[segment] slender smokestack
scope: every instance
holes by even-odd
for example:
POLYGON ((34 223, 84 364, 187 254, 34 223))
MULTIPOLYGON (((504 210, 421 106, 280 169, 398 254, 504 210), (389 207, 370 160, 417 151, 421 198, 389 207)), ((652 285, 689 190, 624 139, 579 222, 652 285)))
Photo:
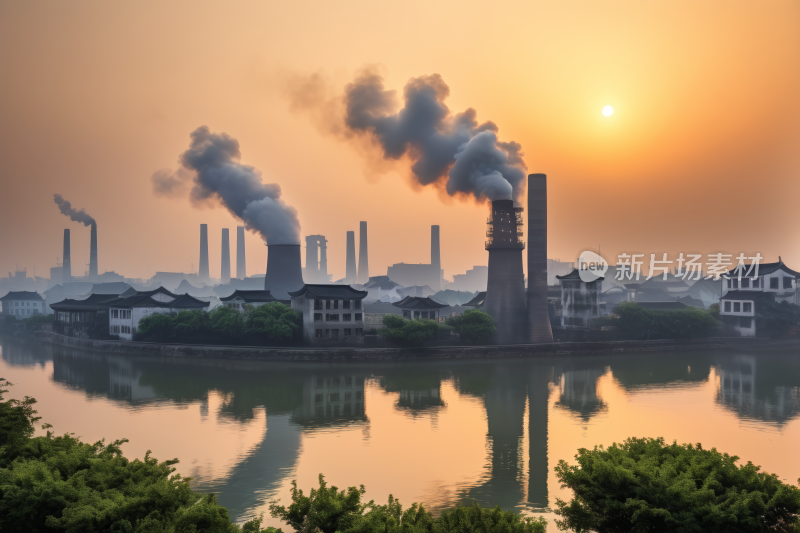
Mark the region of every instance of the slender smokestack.
POLYGON ((229 230, 228 228, 223 228, 222 231, 221 254, 221 283, 229 283, 231 278, 230 273, 230 253, 229 230))
POLYGON ((327 241, 324 236, 319 236, 319 246, 320 250, 319 265, 319 278, 322 283, 327 283, 328 280, 327 275, 327 241))
POLYGON ((348 284, 352 284, 357 283, 357 269, 356 262, 355 239, 355 231, 347 231, 346 248, 346 273, 345 282, 348 284))
POLYGON ((265 290, 270 290, 273 297, 280 300, 289 300, 288 291, 296 291, 303 287, 304 283, 302 273, 300 245, 274 244, 276 245, 268 245, 268 251, 267 270, 265 278, 265 290))
POLYGON ((207 282, 210 280, 209 269, 208 239, 208 231, 207 224, 200 224, 200 247, 199 270, 199 276, 202 280, 207 282))
POLYGON ((62 274, 62 284, 69 283, 72 281, 71 274, 71 263, 70 240, 70 229, 64 229, 63 251, 62 274))
POLYGON ((246 266, 245 243, 245 230, 244 226, 238 226, 237 229, 237 264, 236 262, 237 273, 236 277, 239 279, 246 279, 246 266))
POLYGON ((90 257, 90 269, 89 273, 90 277, 90 281, 97 281, 98 273, 97 241, 97 226, 96 222, 91 224, 90 257))
POLYGON ((305 278, 311 283, 316 283, 319 270, 318 253, 319 250, 317 236, 305 236, 306 244, 306 263, 304 280, 305 278))
POLYGON ((530 342, 537 343, 553 342, 553 335, 549 317, 547 293, 547 179, 545 174, 529 174, 528 179, 528 247, 527 253, 528 271, 527 306, 529 322, 530 342))
POLYGON ((358 270, 357 275, 358 279, 358 283, 363 284, 367 283, 369 279, 368 245, 367 230, 367 221, 360 221, 360 242, 358 264, 358 270))
POLYGON ((441 279, 442 277, 441 272, 440 249, 440 227, 437 225, 431 225, 431 264, 436 274, 436 284, 435 289, 440 290, 441 288, 441 279))
POLYGON ((528 332, 528 319, 522 262, 522 251, 525 245, 520 238, 522 221, 521 208, 515 208, 512 200, 497 200, 492 202, 492 209, 487 235, 486 248, 489 252, 487 292, 482 310, 491 315, 495 322, 495 341, 499 344, 509 344, 527 342, 529 337, 528 332))

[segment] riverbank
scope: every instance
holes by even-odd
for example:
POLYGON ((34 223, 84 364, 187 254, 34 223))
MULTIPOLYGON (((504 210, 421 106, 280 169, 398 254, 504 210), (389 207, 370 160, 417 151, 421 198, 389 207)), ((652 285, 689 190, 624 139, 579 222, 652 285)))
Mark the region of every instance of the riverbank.
POLYGON ((561 355, 583 355, 636 352, 709 350, 772 347, 769 341, 727 338, 680 340, 622 341, 479 346, 446 346, 413 348, 325 347, 291 347, 281 348, 269 347, 175 344, 123 341, 106 341, 68 337, 50 332, 42 332, 35 335, 38 340, 56 345, 74 347, 96 352, 130 355, 173 357, 248 359, 279 361, 347 361, 443 359, 530 357, 561 355))

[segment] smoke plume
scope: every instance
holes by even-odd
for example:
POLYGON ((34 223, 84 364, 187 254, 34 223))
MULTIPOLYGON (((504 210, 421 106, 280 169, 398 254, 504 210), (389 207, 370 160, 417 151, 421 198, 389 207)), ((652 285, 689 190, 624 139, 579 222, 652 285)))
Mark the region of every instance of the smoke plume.
POLYGON ((316 111, 326 130, 352 140, 367 136, 379 147, 383 159, 389 160, 410 159, 413 178, 421 185, 438 185, 452 196, 470 196, 478 200, 519 199, 524 191, 526 167, 522 159, 521 146, 515 142, 499 142, 498 127, 491 121, 478 124, 476 111, 470 108, 461 113, 452 113, 444 102, 450 91, 440 74, 411 78, 404 88, 402 106, 400 110, 396 91, 385 89, 383 78, 373 70, 366 70, 345 87, 344 94, 339 101, 340 113, 331 112, 337 99, 325 100, 324 80, 318 73, 306 79, 294 78, 288 86, 292 108, 316 111))
POLYGON ((67 216, 72 220, 84 224, 85 226, 96 225, 95 219, 86 213, 84 209, 77 210, 73 208, 70 202, 66 200, 59 194, 54 194, 54 201, 58 206, 61 213, 67 216))
POLYGON ((242 220, 247 228, 258 232, 267 244, 300 244, 300 226, 296 209, 286 204, 281 198, 281 187, 277 184, 264 184, 261 180, 261 172, 256 168, 240 163, 241 154, 238 141, 225 133, 212 133, 207 126, 201 126, 191 133, 190 147, 178 158, 182 168, 173 172, 163 169, 155 172, 151 178, 154 194, 162 196, 176 196, 187 190, 191 179, 190 199, 194 205, 201 205, 218 199, 233 215, 242 220))

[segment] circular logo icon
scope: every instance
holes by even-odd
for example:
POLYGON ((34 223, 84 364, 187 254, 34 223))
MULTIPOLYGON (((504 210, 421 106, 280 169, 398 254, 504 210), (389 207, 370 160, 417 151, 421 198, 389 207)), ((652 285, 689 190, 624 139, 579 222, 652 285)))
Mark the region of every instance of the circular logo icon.
POLYGON ((578 269, 581 280, 587 283, 595 281, 604 276, 608 269, 609 265, 603 257, 592 251, 586 250, 581 253, 578 259, 578 269))

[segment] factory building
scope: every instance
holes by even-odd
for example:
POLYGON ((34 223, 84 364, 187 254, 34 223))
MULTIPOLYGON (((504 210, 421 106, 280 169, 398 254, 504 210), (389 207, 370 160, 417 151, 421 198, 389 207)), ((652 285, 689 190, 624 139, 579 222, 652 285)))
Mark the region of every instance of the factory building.
POLYGON ((488 276, 488 266, 473 266, 473 268, 467 270, 465 274, 457 274, 453 276, 454 282, 448 288, 456 291, 479 292, 486 291, 488 276))
POLYGON ((556 276, 561 286, 561 326, 565 328, 585 328, 589 326, 589 321, 600 316, 600 299, 603 277, 588 283, 581 279, 578 270, 574 269, 571 273, 561 276, 556 276))
POLYGON ((0 314, 7 316, 13 316, 18 319, 23 319, 34 315, 45 314, 45 301, 43 297, 36 292, 28 291, 12 291, 0 298, 0 314))
POLYGON ((328 283, 331 277, 328 273, 327 264, 327 239, 322 235, 310 235, 305 237, 306 243, 306 266, 303 272, 303 280, 309 283, 328 283))
POLYGON ((449 308, 449 305, 439 303, 427 297, 409 296, 400 301, 392 304, 392 305, 399 308, 402 312, 403 318, 410 319, 428 319, 438 321, 442 308, 449 308))
POLYGON ((249 304, 255 307, 268 303, 278 301, 271 295, 270 291, 264 290, 236 290, 230 295, 225 297, 221 297, 220 300, 224 306, 243 312, 244 312, 244 305, 249 304))
POLYGON ((440 229, 438 225, 433 225, 431 228, 431 264, 414 264, 398 263, 388 267, 387 274, 389 278, 405 287, 414 286, 422 286, 426 285, 437 291, 441 290, 443 274, 441 269, 440 252, 440 229))
POLYGON ((321 284, 306 284, 299 290, 290 292, 292 309, 301 312, 303 316, 303 337, 306 342, 313 343, 363 343, 363 310, 362 301, 367 295, 367 291, 360 291, 345 285, 321 284))
POLYGON ((355 245, 355 231, 347 231, 346 236, 346 275, 344 280, 346 284, 356 284, 358 281, 355 245))

